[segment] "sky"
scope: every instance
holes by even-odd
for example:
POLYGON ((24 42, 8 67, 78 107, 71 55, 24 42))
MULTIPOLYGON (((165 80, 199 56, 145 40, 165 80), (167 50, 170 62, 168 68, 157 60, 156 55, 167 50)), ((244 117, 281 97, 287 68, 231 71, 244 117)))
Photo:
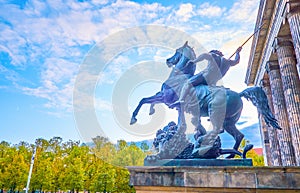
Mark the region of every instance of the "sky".
MULTIPOLYGON (((137 126, 129 126, 129 117, 141 98, 153 95, 157 92, 170 71, 165 64, 165 60, 173 55, 175 50, 189 40, 189 44, 195 49, 196 55, 212 49, 220 49, 227 58, 254 32, 259 0, 218 0, 206 1, 200 0, 180 1, 176 0, 172 1, 138 0, 134 1, 116 0, 43 0, 0 0, 0 122, 0 141, 4 140, 13 143, 24 141, 32 143, 38 138, 50 139, 55 136, 59 136, 66 140, 90 141, 91 137, 102 134, 115 143, 118 139, 133 141, 152 138, 156 131, 170 121, 177 121, 176 110, 167 109, 164 105, 158 105, 156 114, 151 118, 148 114, 149 106, 142 107, 137 126)), ((222 81, 223 85, 239 92, 248 87, 244 82, 251 45, 251 40, 242 48, 240 64, 230 69, 222 81)), ((258 122, 256 110, 249 102, 244 102, 244 109, 239 126, 241 128, 258 122)), ((205 62, 198 65, 197 72, 205 66, 205 62)))

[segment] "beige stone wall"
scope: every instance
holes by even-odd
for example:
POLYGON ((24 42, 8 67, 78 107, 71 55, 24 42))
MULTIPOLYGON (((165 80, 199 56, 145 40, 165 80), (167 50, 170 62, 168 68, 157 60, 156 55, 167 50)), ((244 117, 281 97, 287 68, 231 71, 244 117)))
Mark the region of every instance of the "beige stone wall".
POLYGON ((130 178, 130 182, 135 188, 138 193, 147 193, 154 192, 158 193, 175 192, 276 192, 280 193, 287 192, 300 192, 300 167, 128 167, 131 175, 130 178))
POLYGON ((184 192, 193 193, 299 193, 299 190, 282 190, 284 189, 279 190, 275 189, 271 190, 270 189, 266 190, 248 189, 239 189, 225 188, 227 189, 221 188, 186 188, 180 187, 182 188, 174 187, 136 187, 136 193, 180 193, 184 192))

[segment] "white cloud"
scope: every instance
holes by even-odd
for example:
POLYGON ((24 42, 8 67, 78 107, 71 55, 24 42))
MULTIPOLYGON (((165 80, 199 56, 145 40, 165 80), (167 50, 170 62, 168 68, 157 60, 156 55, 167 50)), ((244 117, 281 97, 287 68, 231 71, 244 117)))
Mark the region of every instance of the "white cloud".
POLYGON ((169 10, 169 8, 165 7, 160 4, 156 3, 148 4, 141 4, 130 1, 119 0, 109 6, 104 7, 98 12, 101 14, 102 22, 103 29, 110 29, 109 32, 113 32, 116 29, 125 28, 142 25, 149 24, 161 19, 169 10))
MULTIPOLYGON (((226 9, 207 3, 201 4, 198 8, 194 5, 190 3, 180 4, 178 9, 173 6, 166 7, 158 3, 139 3, 130 1, 118 0, 113 2, 108 0, 79 2, 72 0, 47 1, 43 2, 33 0, 27 3, 23 11, 16 6, 8 5, 2 8, 10 11, 4 12, 0 12, 0 17, 7 21, 8 24, 1 23, 0 34, 0 50, 8 53, 12 60, 11 64, 17 66, 22 66, 25 73, 33 67, 43 69, 35 76, 39 76, 40 81, 36 87, 28 86, 19 81, 18 83, 25 93, 42 98, 47 99, 47 107, 60 109, 65 108, 70 109, 72 100, 72 91, 77 70, 80 63, 83 59, 88 47, 92 47, 95 42, 101 41, 111 33, 125 28, 149 24, 161 24, 178 28, 192 33, 206 47, 213 49, 221 48, 223 44, 238 37, 241 33, 237 31, 238 27, 232 28, 228 27, 220 22, 218 28, 211 27, 214 25, 200 20, 194 16, 208 17, 211 19, 225 15, 229 21, 242 22, 253 22, 253 18, 248 17, 252 14, 254 18, 256 13, 251 13, 258 8, 258 0, 237 1, 232 8, 226 14, 226 9), (81 48, 87 46, 84 50, 81 48)), ((116 78, 129 68, 132 60, 126 56, 122 55, 115 58, 110 66, 108 75, 104 74, 97 75, 100 79, 105 79, 110 82, 111 75, 116 78)), ((164 61, 166 56, 166 52, 158 53, 153 55, 155 60, 164 61)), ((17 82, 17 74, 11 69, 10 76, 5 79, 13 79, 17 82)), ((140 55, 145 54, 141 48, 140 55)))
POLYGON ((0 72, 1 76, 3 76, 8 80, 12 82, 14 85, 17 82, 21 80, 21 79, 20 75, 16 72, 4 66, 0 63, 0 72))
POLYGON ((101 72, 102 75, 101 80, 99 78, 99 83, 106 83, 111 84, 115 81, 132 65, 132 61, 128 56, 124 55, 118 55, 118 56, 114 58, 112 62, 110 62, 104 72, 101 72))
POLYGON ((186 22, 187 21, 194 15, 193 8, 194 7, 191 3, 187 3, 185 4, 181 4, 179 8, 176 12, 176 15, 180 17, 182 20, 182 21, 186 22))
POLYGON ((111 102, 104 100, 98 97, 97 99, 96 97, 94 101, 95 105, 95 110, 100 111, 112 111, 112 106, 111 102))
POLYGON ((98 6, 108 4, 110 0, 100 0, 102 1, 96 0, 92 0, 92 4, 98 6))
POLYGON ((247 23, 249 22, 254 23, 256 19, 257 15, 258 6, 260 2, 260 0, 237 0, 239 1, 235 2, 233 6, 226 15, 226 19, 230 21, 231 22, 240 22, 247 23))
POLYGON ((212 5, 209 3, 203 3, 203 5, 202 3, 197 11, 196 11, 198 15, 205 17, 217 17, 222 15, 226 9, 227 8, 222 8, 218 6, 212 5))
POLYGON ((41 85, 35 88, 27 87, 23 86, 23 90, 26 94, 41 98, 47 99, 47 103, 45 105, 46 108, 53 109, 66 110, 70 112, 72 109, 72 99, 73 87, 76 73, 78 69, 78 65, 68 61, 61 59, 51 58, 46 60, 45 65, 45 69, 41 73, 41 85))
POLYGON ((68 81, 73 78, 77 71, 78 67, 77 65, 71 62, 62 59, 52 58, 48 58, 45 63, 46 67, 45 71, 42 74, 42 79, 43 81, 50 80, 54 83, 58 84, 64 82, 65 80, 69 80, 68 81))
MULTIPOLYGON (((242 35, 240 31, 235 31, 235 29, 229 29, 225 27, 224 26, 223 30, 212 28, 212 29, 200 31, 192 35, 198 39, 198 40, 207 50, 208 51, 212 49, 221 49, 221 48, 226 42, 230 41, 234 41, 242 35)), ((227 52, 225 49, 223 52, 227 52)))
POLYGON ((11 29, 8 27, 7 27, 0 31, 0 36, 3 37, 4 42, 3 43, 0 47, 0 51, 3 51, 7 53, 11 59, 11 64, 15 66, 21 66, 25 64, 26 62, 26 56, 23 55, 21 51, 26 43, 26 40, 15 31, 11 29))
POLYGON ((55 111, 61 112, 61 114, 64 114, 68 112, 71 112, 72 108, 72 102, 73 80, 66 84, 65 83, 63 87, 60 87, 52 82, 48 80, 46 80, 40 87, 36 88, 23 87, 22 89, 26 94, 35 96, 36 97, 45 99, 48 101, 45 103, 45 107, 55 111))
POLYGON ((165 63, 166 59, 172 56, 175 52, 176 51, 172 51, 164 49, 158 49, 156 52, 154 57, 153 57, 155 61, 159 61, 165 63))

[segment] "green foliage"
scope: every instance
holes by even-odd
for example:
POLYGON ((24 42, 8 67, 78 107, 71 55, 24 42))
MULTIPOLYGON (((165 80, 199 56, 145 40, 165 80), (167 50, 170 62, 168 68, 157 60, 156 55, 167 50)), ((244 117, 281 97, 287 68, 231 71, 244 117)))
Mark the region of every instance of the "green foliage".
POLYGON ((1 174, 0 183, 0 188, 9 191, 22 191, 26 186, 27 178, 30 166, 31 156, 36 145, 37 148, 30 186, 30 191, 40 191, 51 192, 64 191, 79 192, 83 191, 94 192, 109 192, 120 193, 118 192, 131 193, 136 191, 129 184, 129 174, 128 170, 118 166, 143 165, 143 160, 146 153, 133 143, 129 145, 124 140, 120 140, 117 145, 112 143, 106 138, 100 136, 93 138, 94 146, 80 145, 80 141, 74 141, 70 140, 64 143, 61 137, 55 137, 49 140, 40 138, 36 140, 35 144, 29 144, 25 142, 21 142, 17 145, 12 145, 4 141, 0 143, 0 170, 1 174))
MULTIPOLYGON (((262 155, 258 155, 252 148, 251 150, 247 152, 246 157, 247 158, 251 158, 253 163, 253 166, 262 166, 266 165, 264 163, 264 157, 262 155)), ((250 142, 245 139, 243 139, 239 148, 240 151, 242 151, 246 145, 246 144, 250 142)))
POLYGON ((3 150, 1 159, 1 166, 2 170, 1 179, 1 184, 3 188, 12 191, 23 189, 22 184, 26 184, 27 177, 26 173, 28 172, 28 165, 25 160, 23 154, 21 154, 21 153, 17 147, 3 146, 3 150))
POLYGON ((149 146, 146 142, 142 142, 141 145, 141 149, 145 152, 149 151, 150 147, 149 146))
POLYGON ((126 142, 124 140, 120 140, 118 143, 117 147, 117 151, 114 159, 112 163, 115 165, 123 167, 126 166, 141 166, 143 165, 143 161, 146 156, 146 155, 140 148, 135 145, 137 144, 132 143, 128 146, 126 142))

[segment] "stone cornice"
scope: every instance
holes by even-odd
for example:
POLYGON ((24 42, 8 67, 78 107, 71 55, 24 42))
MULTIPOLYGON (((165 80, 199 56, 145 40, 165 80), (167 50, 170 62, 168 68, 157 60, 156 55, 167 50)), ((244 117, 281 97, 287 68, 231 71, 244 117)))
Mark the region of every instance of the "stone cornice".
POLYGON ((286 2, 285 7, 284 15, 288 18, 295 14, 296 13, 300 13, 300 1, 298 0, 288 0, 290 1, 286 2))
POLYGON ((252 85, 254 82, 255 76, 257 72, 258 66, 259 61, 261 56, 264 43, 265 43, 269 28, 270 28, 270 24, 272 15, 275 5, 276 0, 261 0, 258 12, 255 28, 256 29, 263 23, 265 24, 264 25, 260 31, 254 35, 252 42, 250 57, 249 57, 247 73, 246 75, 245 82, 248 85, 252 85))
POLYGON ((247 84, 249 85, 253 84, 258 85, 260 80, 262 79, 265 72, 265 68, 264 67, 269 60, 273 51, 273 43, 279 32, 282 24, 285 19, 285 18, 281 16, 283 15, 284 11, 284 6, 287 1, 285 0, 277 0, 273 10, 272 11, 272 16, 270 22, 269 29, 267 33, 265 36, 266 41, 264 42, 263 46, 257 47, 252 48, 251 52, 256 51, 254 52, 259 53, 260 57, 256 60, 252 62, 257 64, 252 66, 252 69, 247 70, 251 70, 252 74, 251 79, 248 79, 247 84))

